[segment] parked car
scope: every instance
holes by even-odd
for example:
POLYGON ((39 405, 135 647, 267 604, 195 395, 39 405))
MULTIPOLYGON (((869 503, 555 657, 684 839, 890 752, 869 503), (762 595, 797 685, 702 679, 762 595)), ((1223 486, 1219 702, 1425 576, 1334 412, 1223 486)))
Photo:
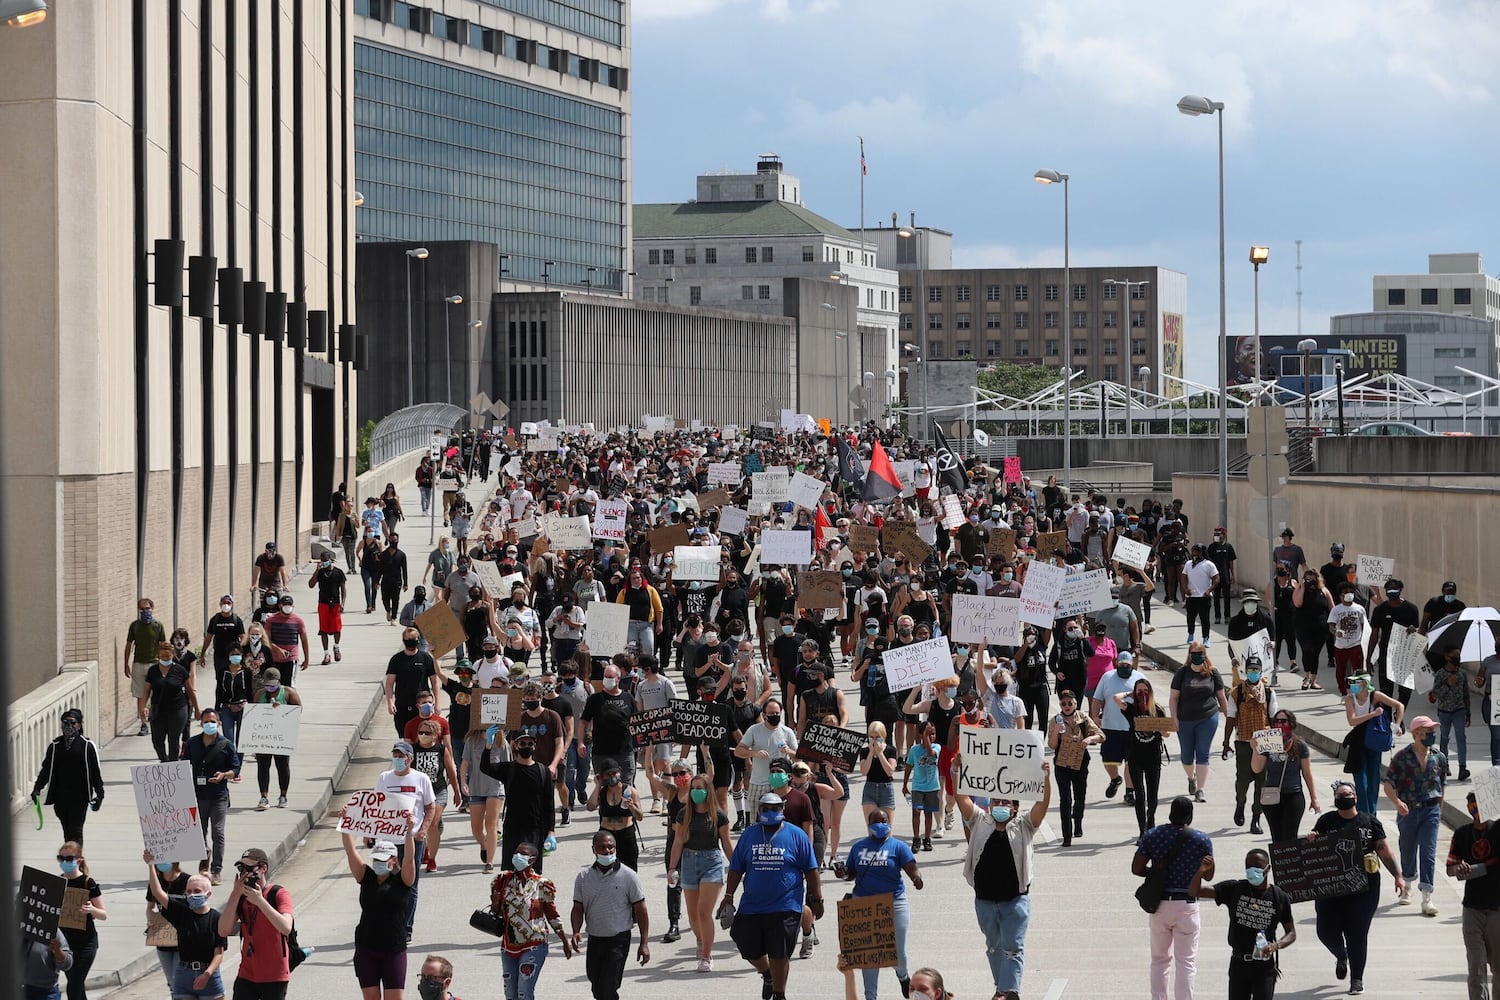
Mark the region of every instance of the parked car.
POLYGON ((1440 436, 1431 431, 1414 424, 1402 421, 1382 421, 1363 425, 1353 432, 1356 436, 1415 437, 1440 436))

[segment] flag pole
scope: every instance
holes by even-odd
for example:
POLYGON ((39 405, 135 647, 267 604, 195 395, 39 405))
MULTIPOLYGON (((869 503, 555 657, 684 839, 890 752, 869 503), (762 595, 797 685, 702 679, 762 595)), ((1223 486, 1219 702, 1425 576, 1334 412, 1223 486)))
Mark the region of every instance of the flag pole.
MULTIPOLYGON (((867 171, 862 135, 860 138, 860 204, 859 208, 860 226, 860 259, 863 264, 865 249, 865 178, 867 171)), ((857 314, 858 301, 856 291, 856 312, 854 326, 854 337, 859 340, 859 349, 856 353, 860 361, 860 371, 864 371, 863 341, 860 335, 857 314)), ((861 399, 866 418, 870 417, 868 401, 862 391, 861 399)))

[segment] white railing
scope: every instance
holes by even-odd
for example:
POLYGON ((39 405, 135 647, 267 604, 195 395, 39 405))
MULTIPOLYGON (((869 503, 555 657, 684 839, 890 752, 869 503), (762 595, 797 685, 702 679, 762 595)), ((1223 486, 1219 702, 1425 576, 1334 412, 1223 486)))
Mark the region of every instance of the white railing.
POLYGON ((11 771, 10 795, 13 813, 27 806, 30 792, 43 762, 48 745, 59 733, 59 718, 65 708, 76 707, 84 713, 84 733, 98 742, 100 737, 94 731, 99 719, 98 682, 99 669, 97 660, 64 664, 61 674, 9 705, 8 746, 11 771))

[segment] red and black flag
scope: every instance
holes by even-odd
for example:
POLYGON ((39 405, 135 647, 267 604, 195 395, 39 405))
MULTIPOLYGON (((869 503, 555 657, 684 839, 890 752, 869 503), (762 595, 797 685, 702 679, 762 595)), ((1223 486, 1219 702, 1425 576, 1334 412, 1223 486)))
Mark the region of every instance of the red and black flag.
POLYGON ((969 481, 961 460, 952 450, 937 421, 933 419, 932 426, 936 448, 937 468, 939 476, 939 485, 947 485, 956 493, 962 493, 969 488, 969 481))
POLYGON ((901 492, 901 484, 892 464, 878 439, 873 444, 872 454, 861 492, 861 499, 870 502, 885 502, 897 498, 901 492))

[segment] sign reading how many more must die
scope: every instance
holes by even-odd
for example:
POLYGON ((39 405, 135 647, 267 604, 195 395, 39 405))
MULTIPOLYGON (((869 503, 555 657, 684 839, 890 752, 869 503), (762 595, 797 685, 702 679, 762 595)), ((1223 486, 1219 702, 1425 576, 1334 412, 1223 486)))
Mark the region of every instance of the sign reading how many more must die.
POLYGON ((297 749, 302 709, 301 705, 286 705, 250 703, 244 706, 241 720, 236 730, 236 750, 245 753, 262 753, 280 755, 293 755, 297 749))
POLYGON ((145 848, 159 859, 183 862, 207 859, 208 855, 199 820, 192 765, 186 761, 137 765, 131 768, 131 779, 145 848))
POLYGON ((961 767, 955 791, 965 795, 1039 802, 1044 796, 1047 778, 1042 768, 1045 746, 1043 733, 1033 730, 1007 730, 961 726, 959 748, 961 767))
POLYGON ((884 653, 882 659, 890 692, 899 692, 918 687, 924 683, 954 677, 954 669, 951 650, 947 637, 938 638, 887 649, 884 653))

